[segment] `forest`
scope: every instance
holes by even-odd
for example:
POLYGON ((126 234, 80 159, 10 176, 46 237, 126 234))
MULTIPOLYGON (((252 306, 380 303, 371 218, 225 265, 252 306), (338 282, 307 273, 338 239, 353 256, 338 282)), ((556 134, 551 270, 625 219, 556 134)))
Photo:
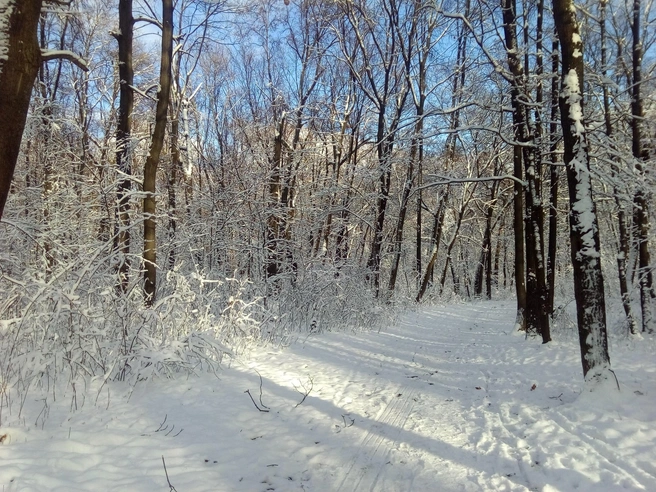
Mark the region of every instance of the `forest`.
POLYGON ((630 337, 653 332, 654 291, 650 220, 656 128, 654 17, 650 0, 116 0, 0 0, 0 406, 35 387, 47 390, 92 378, 131 383, 181 372, 215 371, 225 357, 258 343, 288 344, 301 334, 377 327, 420 303, 465 302, 475 299, 517 299, 516 328, 549 343, 551 322, 565 306, 575 303, 583 373, 588 380, 608 377, 607 299, 624 311, 621 330, 630 337))

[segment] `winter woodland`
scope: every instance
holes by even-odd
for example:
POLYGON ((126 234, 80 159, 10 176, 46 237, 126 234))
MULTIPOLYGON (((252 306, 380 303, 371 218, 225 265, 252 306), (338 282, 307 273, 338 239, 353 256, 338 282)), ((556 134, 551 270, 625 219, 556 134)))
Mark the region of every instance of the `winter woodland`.
POLYGON ((504 300, 513 304, 514 329, 548 344, 559 340, 553 328, 570 309, 586 386, 617 386, 608 351, 608 336, 648 340, 653 330, 654 285, 650 218, 656 133, 656 33, 652 2, 643 0, 171 0, 0 0, 0 426, 33 394, 54 402, 58 391, 77 392, 88 384, 121 384, 134 388, 146 381, 182 374, 217 373, 225 362, 261 344, 288 345, 309 335, 386 327, 403 311, 443 303, 504 300))

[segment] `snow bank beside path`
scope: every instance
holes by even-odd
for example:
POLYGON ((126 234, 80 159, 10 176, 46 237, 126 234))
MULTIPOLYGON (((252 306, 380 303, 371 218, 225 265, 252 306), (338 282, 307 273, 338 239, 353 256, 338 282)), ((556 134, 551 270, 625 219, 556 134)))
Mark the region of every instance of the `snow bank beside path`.
POLYGON ((127 398, 126 389, 117 383, 61 395, 55 403, 30 394, 20 419, 16 416, 20 402, 12 402, 13 417, 5 408, 0 436, 6 436, 0 446, 0 491, 143 491, 170 490, 167 478, 177 491, 448 491, 571 491, 656 490, 656 365, 654 340, 613 340, 610 358, 622 386, 621 393, 580 393, 583 387, 578 348, 574 339, 545 345, 512 332, 514 321, 513 303, 487 302, 429 308, 406 315, 398 325, 378 333, 312 335, 286 349, 258 349, 246 361, 235 361, 219 375, 142 384, 127 398))

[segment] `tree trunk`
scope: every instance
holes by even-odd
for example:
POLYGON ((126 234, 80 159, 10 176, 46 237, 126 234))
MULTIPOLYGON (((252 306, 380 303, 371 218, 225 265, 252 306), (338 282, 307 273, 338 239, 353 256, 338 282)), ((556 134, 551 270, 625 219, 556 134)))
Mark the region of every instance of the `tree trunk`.
MULTIPOLYGON (((526 170, 529 187, 532 191, 531 195, 531 214, 530 218, 533 228, 535 242, 537 285, 539 303, 538 312, 540 333, 544 344, 551 341, 550 328, 550 320, 548 306, 549 291, 547 279, 546 259, 544 255, 544 211, 542 199, 542 181, 543 163, 545 158, 542 145, 543 129, 541 112, 543 111, 543 92, 542 79, 544 70, 543 61, 543 24, 544 0, 539 0, 537 5, 536 66, 536 79, 535 138, 536 142, 534 168, 526 170)), ((525 16, 526 22, 529 17, 525 16)))
POLYGON ((401 205, 396 227, 394 241, 394 255, 388 287, 389 296, 393 293, 396 283, 400 262, 403 238, 403 232, 408 206, 410 194, 414 177, 414 162, 416 158, 416 149, 412 149, 411 156, 408 165, 406 177, 404 184, 401 201, 401 205))
POLYGON ((583 77, 584 73, 583 50, 575 9, 572 0, 553 0, 554 20, 560 41, 562 58, 562 78, 560 108, 564 145, 564 157, 567 173, 570 204, 570 237, 578 327, 583 373, 586 381, 593 383, 612 378, 608 350, 604 286, 601 268, 599 234, 595 203, 592 195, 590 165, 587 137, 583 119, 583 77))
POLYGON ((496 194, 498 181, 494 181, 491 187, 489 203, 486 208, 485 223, 485 227, 479 262, 477 264, 474 282, 474 295, 478 297, 482 297, 484 279, 485 277, 486 291, 486 298, 491 300, 491 251, 492 229, 492 221, 494 210, 493 204, 496 198, 496 194))
MULTIPOLYGON (((547 265, 547 277, 548 293, 546 309, 547 313, 551 315, 554 311, 555 283, 555 277, 558 229, 558 208, 559 172, 557 151, 559 144, 559 137, 557 133, 557 125, 559 98, 559 90, 557 77, 553 76, 551 86, 551 114, 549 127, 550 139, 550 144, 549 148, 550 154, 549 211, 549 235, 547 265)), ((559 61, 559 57, 558 53, 559 47, 558 41, 554 40, 552 44, 552 74, 558 73, 559 61)))
MULTIPOLYGON (((516 26, 517 21, 515 0, 501 0, 508 66, 512 76, 511 83, 511 100, 515 140, 515 174, 519 179, 523 176, 526 182, 524 189, 527 210, 526 227, 524 232, 525 250, 522 258, 516 250, 516 261, 525 262, 525 327, 526 331, 541 334, 545 344, 550 340, 548 318, 545 311, 547 293, 546 286, 543 250, 543 224, 538 173, 536 169, 536 158, 538 151, 536 135, 530 121, 529 109, 525 103, 530 99, 527 93, 525 67, 522 66, 517 39, 516 26), (522 163, 524 168, 522 173, 522 163)), ((516 267, 516 277, 519 271, 524 265, 516 267)), ((516 189, 517 197, 521 192, 516 189)), ((515 243, 519 243, 519 236, 515 243)))
POLYGON ((652 277, 650 261, 649 240, 649 213, 645 179, 644 163, 648 160, 649 156, 642 140, 642 129, 644 117, 643 99, 641 94, 642 76, 641 72, 643 51, 640 28, 641 22, 641 0, 633 0, 632 39, 632 101, 631 105, 632 115, 631 123, 632 133, 632 146, 633 156, 636 160, 635 168, 640 179, 634 197, 634 218, 638 248, 638 259, 640 294, 640 300, 642 315, 642 332, 653 332, 652 297, 652 277))
POLYGON ((285 118, 283 114, 278 125, 274 139, 274 146, 272 160, 272 170, 268 190, 270 207, 265 240, 266 262, 266 275, 267 279, 275 278, 281 271, 281 262, 282 234, 286 227, 280 206, 283 185, 282 178, 283 135, 285 127, 285 118))
POLYGON ((134 96, 132 87, 134 83, 134 76, 132 58, 133 34, 134 21, 132 11, 132 0, 119 0, 119 30, 114 35, 118 42, 119 94, 119 106, 116 136, 116 164, 119 174, 117 189, 117 211, 116 230, 114 238, 114 250, 118 257, 117 265, 118 283, 118 288, 122 293, 126 293, 128 289, 128 282, 130 243, 130 207, 132 144, 131 140, 132 116, 134 101, 134 96))
POLYGON ((422 261, 422 255, 423 251, 422 244, 422 239, 423 229, 422 216, 423 198, 421 186, 423 182, 423 160, 418 161, 417 178, 417 184, 416 213, 415 222, 416 226, 415 235, 415 267, 417 279, 417 283, 420 285, 421 281, 422 261))
MULTIPOLYGON (((627 226, 626 208, 617 183, 613 178, 613 193, 617 208, 618 233, 619 237, 618 246, 617 263, 621 297, 629 332, 635 335, 636 325, 632 310, 627 278, 627 263, 630 251, 630 232, 627 226)), ((600 33, 602 77, 604 81, 602 88, 605 130, 611 147, 611 151, 615 150, 612 140, 614 131, 612 121, 610 103, 609 85, 605 82, 608 68, 607 63, 606 8, 608 0, 602 0, 600 4, 600 33)), ((620 169, 615 161, 611 165, 611 171, 614 178, 618 176, 620 169)), ((616 156, 611 156, 612 161, 616 160, 616 156)))
POLYGON ((420 302, 426 291, 437 259, 443 228, 443 220, 450 188, 448 186, 445 192, 441 197, 435 217, 432 237, 433 241, 433 246, 430 258, 423 275, 418 293, 415 300, 417 303, 420 302))
POLYGON ((382 259, 381 255, 382 249, 384 224, 390 190, 392 170, 390 161, 393 148, 393 136, 385 133, 385 111, 383 106, 379 114, 377 135, 378 139, 377 146, 379 171, 379 185, 375 220, 371 248, 367 264, 368 267, 371 271, 375 296, 378 297, 380 289, 380 272, 382 259))
POLYGON ((525 238, 523 204, 524 187, 519 183, 523 176, 523 160, 529 153, 523 153, 521 144, 527 141, 526 124, 524 110, 521 101, 521 89, 523 85, 523 70, 519 56, 516 32, 515 0, 501 0, 507 57, 510 71, 512 75, 511 91, 511 101, 515 139, 521 145, 515 145, 513 149, 513 174, 517 178, 514 183, 514 223, 515 267, 515 281, 517 300, 517 311, 516 324, 520 330, 528 330, 527 313, 526 255, 524 242, 525 238))
POLYGON ((453 233, 447 247, 446 251, 445 262, 440 279, 440 294, 443 291, 449 269, 452 271, 452 276, 454 280, 454 290, 456 294, 460 294, 459 285, 456 284, 456 276, 453 270, 452 259, 451 254, 454 247, 459 236, 459 232, 470 201, 474 195, 477 184, 475 181, 471 186, 470 190, 466 185, 463 191, 462 200, 460 207, 457 214, 453 228, 453 233))
POLYGON ((0 50, 0 108, 0 179, 0 220, 3 214, 18 157, 32 90, 41 62, 41 55, 37 35, 38 24, 43 0, 23 0, 19 2, 5 3, 0 9, 0 19, 4 20, 5 32, 0 33, 7 36, 0 50))
POLYGON ((143 200, 144 228, 144 247, 143 251, 144 285, 145 303, 149 306, 155 302, 156 282, 156 203, 155 198, 157 169, 166 131, 168 107, 169 103, 171 86, 171 65, 173 38, 173 0, 162 0, 162 43, 158 98, 156 108, 156 116, 149 154, 146 160, 144 171, 143 191, 145 196, 143 200))
POLYGON ((168 269, 172 271, 174 269, 176 261, 176 244, 177 218, 176 189, 178 178, 178 171, 181 167, 180 151, 179 144, 179 112, 175 112, 178 114, 171 114, 170 143, 170 165, 169 174, 167 182, 168 208, 168 224, 169 250, 167 262, 168 269))

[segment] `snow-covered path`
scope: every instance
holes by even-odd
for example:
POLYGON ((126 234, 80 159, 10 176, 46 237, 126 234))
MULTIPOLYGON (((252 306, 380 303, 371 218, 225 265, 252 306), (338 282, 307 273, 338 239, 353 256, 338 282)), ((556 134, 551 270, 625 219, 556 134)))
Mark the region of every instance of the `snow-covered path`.
POLYGON ((396 326, 377 332, 313 335, 286 349, 260 349, 213 376, 147 383, 135 390, 128 402, 119 384, 77 395, 78 410, 70 415, 73 394, 61 395, 57 403, 46 406, 35 397, 26 403, 25 417, 0 431, 8 436, 0 447, 0 491, 106 491, 144 491, 169 490, 164 465, 170 481, 178 492, 199 491, 485 491, 656 490, 656 364, 653 340, 614 340, 610 357, 623 389, 618 393, 583 393, 579 354, 575 339, 544 345, 513 332, 514 306, 509 302, 486 302, 429 308, 405 316, 396 326))

